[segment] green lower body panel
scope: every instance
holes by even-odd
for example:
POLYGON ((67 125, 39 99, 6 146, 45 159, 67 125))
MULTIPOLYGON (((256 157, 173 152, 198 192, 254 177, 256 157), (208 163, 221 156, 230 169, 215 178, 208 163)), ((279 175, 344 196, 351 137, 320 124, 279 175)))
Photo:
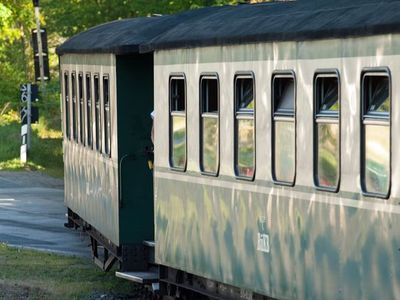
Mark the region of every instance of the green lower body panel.
POLYGON ((119 244, 119 212, 118 189, 118 171, 117 164, 110 159, 80 145, 69 142, 64 142, 64 159, 65 201, 65 205, 78 215, 118 247, 119 244))
POLYGON ((170 174, 161 177, 159 172, 155 180, 156 261, 161 264, 279 299, 400 299, 400 214, 394 211, 374 210, 374 206, 364 207, 353 207, 342 204, 334 193, 298 193, 288 188, 278 187, 260 188, 254 183, 242 184, 239 180, 219 184, 218 178, 203 180, 187 175, 170 174), (248 190, 243 185, 254 186, 248 190))

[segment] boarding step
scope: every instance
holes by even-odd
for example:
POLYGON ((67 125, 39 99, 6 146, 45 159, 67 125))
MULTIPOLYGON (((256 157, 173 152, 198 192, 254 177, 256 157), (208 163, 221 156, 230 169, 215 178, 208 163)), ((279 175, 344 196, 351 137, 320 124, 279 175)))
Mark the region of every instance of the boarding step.
POLYGON ((143 243, 146 249, 146 258, 149 265, 150 266, 155 265, 155 243, 154 241, 144 240, 143 243))
POLYGON ((155 242, 154 241, 144 240, 143 243, 144 245, 150 247, 154 248, 155 246, 155 242))
POLYGON ((158 280, 159 276, 157 271, 153 271, 135 272, 120 272, 116 271, 116 277, 122 278, 137 283, 146 285, 158 282, 158 280))

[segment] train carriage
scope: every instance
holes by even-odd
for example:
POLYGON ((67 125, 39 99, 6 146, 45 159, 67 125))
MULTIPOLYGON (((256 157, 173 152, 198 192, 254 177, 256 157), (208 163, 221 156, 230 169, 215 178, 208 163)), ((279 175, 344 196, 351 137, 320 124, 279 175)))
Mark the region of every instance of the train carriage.
POLYGON ((60 59, 60 71, 63 115, 65 180, 65 203, 68 208, 69 226, 80 226, 91 236, 92 252, 96 263, 106 270, 110 269, 114 262, 118 261, 122 270, 144 270, 148 268, 147 256, 151 249, 153 238, 152 174, 147 164, 152 161, 152 144, 150 139, 152 124, 150 114, 153 110, 153 58, 151 54, 139 54, 138 45, 142 41, 155 35, 172 21, 170 17, 163 18, 146 18, 117 21, 95 27, 72 38, 57 49, 60 59), (102 246, 106 250, 101 253, 102 246), (144 246, 143 241, 149 241, 144 246))
POLYGON ((397 133, 400 109, 398 105, 400 66, 398 9, 400 1, 343 3, 337 2, 300 3, 273 3, 222 9, 203 20, 186 21, 145 45, 154 49, 155 103, 155 168, 154 179, 156 260, 160 265, 161 292, 172 295, 189 293, 195 290, 211 298, 231 298, 260 299, 266 296, 282 299, 396 299, 400 297, 399 234, 399 169, 397 133))
MULTIPOLYGON (((86 229, 92 237, 95 258, 98 243, 108 250, 101 264, 105 269, 114 258, 120 261, 122 270, 145 270, 150 264, 142 240, 154 239, 155 261, 159 268, 160 294, 168 298, 209 299, 400 299, 400 249, 399 170, 397 126, 400 121, 399 95, 400 63, 400 0, 311 1, 300 0, 206 8, 171 16, 120 21, 99 26, 73 38, 59 48, 63 96, 66 202, 71 222, 86 229), (154 108, 154 183, 147 167, 146 149, 150 146, 150 113, 154 108), (91 119, 81 117, 80 113, 89 111, 91 119)), ((132 279, 128 273, 119 272, 118 276, 132 279)))

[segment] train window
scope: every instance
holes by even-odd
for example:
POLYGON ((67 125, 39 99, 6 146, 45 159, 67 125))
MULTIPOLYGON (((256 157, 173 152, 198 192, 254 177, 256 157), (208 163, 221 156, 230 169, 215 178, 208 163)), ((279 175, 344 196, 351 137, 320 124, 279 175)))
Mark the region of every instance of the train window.
POLYGON ((100 92, 100 88, 99 75, 97 74, 95 75, 94 76, 94 100, 95 108, 94 106, 95 112, 95 135, 96 133, 95 140, 95 148, 97 151, 101 151, 101 146, 102 142, 101 137, 101 111, 100 92))
POLYGON ((314 79, 314 103, 315 107, 314 112, 314 154, 315 158, 314 167, 314 182, 317 187, 336 192, 339 184, 340 170, 340 119, 339 107, 340 103, 339 96, 339 80, 338 73, 335 71, 316 75, 314 79))
POLYGON ((91 76, 88 72, 88 74, 86 74, 86 120, 86 144, 89 148, 90 147, 92 146, 92 122, 91 124, 92 116, 92 97, 91 80, 91 76))
POLYGON ((250 179, 254 179, 255 169, 255 130, 254 113, 255 101, 254 74, 247 74, 245 75, 237 75, 235 78, 235 137, 235 172, 237 176, 250 179))
POLYGON ((273 147, 272 156, 272 173, 274 181, 279 184, 289 185, 293 185, 295 179, 296 161, 295 106, 295 77, 293 72, 281 72, 273 75, 272 82, 272 143, 273 147))
POLYGON ((361 181, 363 192, 368 195, 387 198, 389 194, 391 177, 390 148, 390 134, 391 130, 390 125, 391 98, 390 87, 390 76, 388 70, 380 70, 378 71, 367 71, 362 74, 362 120, 362 142, 361 181))
POLYGON ((200 161, 201 171, 207 174, 217 175, 219 163, 219 85, 217 75, 206 75, 201 77, 200 82, 200 99, 201 103, 200 134, 200 143, 201 147, 200 154, 200 161))
POLYGON ((77 121, 78 123, 77 114, 77 108, 78 110, 77 99, 76 80, 76 75, 74 71, 71 75, 72 97, 72 138, 76 141, 78 141, 77 136, 77 121))
POLYGON ((83 87, 83 75, 84 74, 80 73, 78 75, 78 87, 79 107, 79 140, 81 144, 84 144, 84 101, 83 92, 84 94, 83 87))
POLYGON ((170 115, 170 164, 173 169, 184 170, 186 166, 186 84, 185 77, 182 75, 170 76, 169 87, 170 115))
POLYGON ((69 76, 67 72, 65 72, 64 75, 64 94, 65 118, 65 136, 68 140, 70 137, 70 110, 69 91, 69 76))
POLYGON ((105 147, 104 151, 106 155, 110 156, 111 150, 111 133, 110 102, 110 95, 109 78, 106 74, 104 77, 103 75, 103 90, 104 112, 104 133, 105 147))

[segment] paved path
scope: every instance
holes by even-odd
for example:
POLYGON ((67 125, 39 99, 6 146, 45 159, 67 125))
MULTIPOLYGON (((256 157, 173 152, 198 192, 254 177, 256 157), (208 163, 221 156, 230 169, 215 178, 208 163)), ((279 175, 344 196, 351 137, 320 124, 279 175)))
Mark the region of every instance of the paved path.
POLYGON ((4 172, 0 171, 0 242, 4 242, 13 246, 37 249, 46 251, 55 252, 88 257, 90 254, 89 242, 86 236, 79 232, 64 227, 66 209, 63 202, 63 197, 64 193, 62 180, 52 178, 36 172, 4 172))

